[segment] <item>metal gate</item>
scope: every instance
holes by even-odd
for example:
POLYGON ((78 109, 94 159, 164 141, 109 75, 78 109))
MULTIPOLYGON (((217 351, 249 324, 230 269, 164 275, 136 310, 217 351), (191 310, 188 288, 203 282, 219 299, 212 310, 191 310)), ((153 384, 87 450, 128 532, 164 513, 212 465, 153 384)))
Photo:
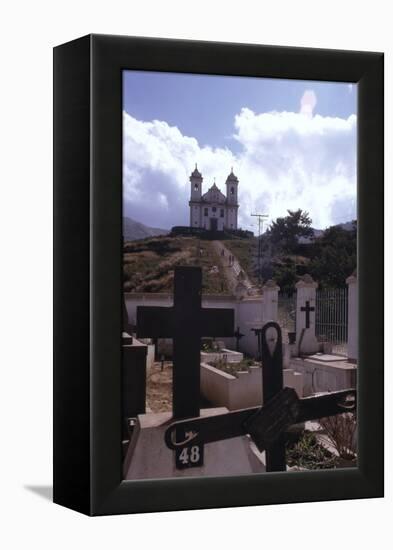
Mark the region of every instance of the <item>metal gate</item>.
POLYGON ((328 342, 332 344, 332 352, 345 356, 347 355, 348 327, 348 291, 346 287, 342 289, 322 290, 316 292, 316 336, 319 342, 328 342))

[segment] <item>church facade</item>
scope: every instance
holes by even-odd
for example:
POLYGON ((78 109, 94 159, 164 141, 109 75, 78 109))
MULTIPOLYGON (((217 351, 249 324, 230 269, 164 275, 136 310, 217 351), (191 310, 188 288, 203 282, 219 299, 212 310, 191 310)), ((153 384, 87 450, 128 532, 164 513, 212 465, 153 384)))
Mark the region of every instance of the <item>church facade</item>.
POLYGON ((190 210, 190 227, 195 228, 203 228, 207 230, 218 231, 223 231, 225 228, 230 229, 238 229, 238 186, 239 182, 232 169, 226 180, 226 196, 222 193, 215 183, 210 187, 206 193, 202 194, 202 186, 203 178, 196 166, 190 177, 191 193, 189 204, 190 210))

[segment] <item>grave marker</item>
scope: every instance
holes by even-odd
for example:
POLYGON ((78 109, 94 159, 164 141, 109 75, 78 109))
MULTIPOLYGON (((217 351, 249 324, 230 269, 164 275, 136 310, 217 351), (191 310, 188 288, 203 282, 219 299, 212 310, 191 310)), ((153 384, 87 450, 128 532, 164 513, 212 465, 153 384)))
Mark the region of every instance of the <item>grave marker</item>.
POLYGON ((315 316, 316 290, 318 285, 309 274, 304 274, 296 284, 296 342, 298 347, 297 351, 298 355, 307 355, 315 353, 320 349, 315 334, 315 316))
POLYGON ((306 301, 304 306, 299 309, 303 312, 305 312, 305 327, 306 329, 310 328, 310 312, 314 312, 315 311, 315 307, 310 307, 310 302, 308 301, 306 301))
POLYGON ((240 332, 239 325, 234 333, 234 337, 236 338, 236 351, 239 351, 239 345, 240 339, 245 335, 240 332))
MULTIPOLYGON (((258 347, 262 370, 263 403, 266 404, 282 390, 283 386, 283 368, 282 345, 282 339, 280 326, 275 322, 270 322, 265 324, 262 328, 253 329, 258 339, 258 347)), ((266 471, 282 471, 286 469, 285 454, 285 442, 282 435, 266 452, 266 471)))
MULTIPOLYGON (((203 309, 201 305, 202 275, 201 267, 176 267, 174 277, 174 302, 173 307, 155 307, 137 306, 137 337, 173 338, 173 418, 183 418, 199 416, 200 412, 200 354, 202 337, 233 336, 234 318, 234 311, 230 309, 203 309)), ((176 453, 176 467, 180 469, 203 465, 203 446, 196 449, 192 446, 183 453, 183 449, 176 453)), ((178 439, 184 438, 184 434, 180 430, 177 435, 178 439)))
POLYGON ((266 471, 281 471, 286 469, 284 438, 285 430, 293 424, 335 415, 343 413, 356 411, 356 404, 357 394, 356 389, 351 389, 328 393, 324 395, 299 399, 294 388, 282 388, 282 351, 281 328, 275 323, 271 322, 260 329, 255 329, 260 343, 261 355, 266 365, 264 379, 264 396, 267 400, 262 407, 255 407, 231 412, 208 418, 196 418, 176 422, 169 426, 164 435, 166 445, 171 449, 176 449, 179 453, 186 446, 192 445, 196 446, 238 437, 246 434, 250 435, 260 451, 266 450, 267 458, 266 471), (185 437, 180 441, 177 436, 180 429, 185 437), (265 389, 265 379, 271 387, 265 389))

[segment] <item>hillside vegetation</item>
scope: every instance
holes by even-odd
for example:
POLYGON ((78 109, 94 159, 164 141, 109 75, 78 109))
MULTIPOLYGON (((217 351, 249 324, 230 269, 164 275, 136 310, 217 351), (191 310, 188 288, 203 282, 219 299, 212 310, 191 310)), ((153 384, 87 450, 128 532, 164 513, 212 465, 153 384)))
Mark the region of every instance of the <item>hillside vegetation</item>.
POLYGON ((346 286, 346 278, 353 273, 357 265, 357 226, 356 221, 340 225, 332 226, 323 231, 318 232, 319 237, 315 237, 316 231, 311 228, 311 220, 306 212, 299 211, 288 211, 288 216, 276 220, 262 237, 261 249, 262 253, 261 275, 263 279, 273 278, 284 292, 292 292, 299 277, 308 273, 318 282, 321 289, 342 288, 346 286), (308 243, 303 242, 306 237, 308 243))
POLYGON ((123 287, 126 292, 173 292, 173 284, 174 268, 179 265, 201 266, 202 270, 202 276, 203 292, 208 294, 223 293, 229 292, 223 272, 220 261, 210 242, 201 240, 194 237, 171 237, 157 237, 124 243, 123 270, 123 287))
POLYGON ((258 279, 257 266, 258 240, 255 236, 247 239, 242 238, 242 239, 237 238, 224 241, 225 246, 229 249, 238 260, 240 264, 248 276, 252 283, 256 284, 258 279))
MULTIPOLYGON (((356 222, 331 227, 322 232, 313 230, 307 213, 300 211, 289 212, 287 217, 277 219, 261 237, 261 265, 260 278, 262 283, 271 278, 275 280, 283 292, 292 293, 300 276, 309 273, 319 284, 319 289, 346 287, 346 279, 356 269, 357 247, 357 229, 356 222)), ((177 235, 166 235, 125 242, 123 274, 125 292, 172 292, 174 268, 180 265, 201 266, 203 271, 203 293, 208 294, 230 293, 224 269, 211 241, 193 236, 177 235)), ((235 237, 226 239, 222 242, 235 256, 253 284, 258 284, 258 239, 254 237, 235 237)))

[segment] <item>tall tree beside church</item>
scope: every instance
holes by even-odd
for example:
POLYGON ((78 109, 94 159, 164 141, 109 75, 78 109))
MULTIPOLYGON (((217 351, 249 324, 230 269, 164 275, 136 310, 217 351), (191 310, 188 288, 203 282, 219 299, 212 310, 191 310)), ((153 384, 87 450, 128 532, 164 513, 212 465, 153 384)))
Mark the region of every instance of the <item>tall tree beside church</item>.
POLYGON ((278 218, 271 223, 268 233, 272 244, 279 247, 284 251, 288 253, 294 253, 298 246, 299 237, 310 237, 314 235, 311 226, 312 221, 307 212, 298 209, 297 211, 287 210, 288 216, 278 218))

